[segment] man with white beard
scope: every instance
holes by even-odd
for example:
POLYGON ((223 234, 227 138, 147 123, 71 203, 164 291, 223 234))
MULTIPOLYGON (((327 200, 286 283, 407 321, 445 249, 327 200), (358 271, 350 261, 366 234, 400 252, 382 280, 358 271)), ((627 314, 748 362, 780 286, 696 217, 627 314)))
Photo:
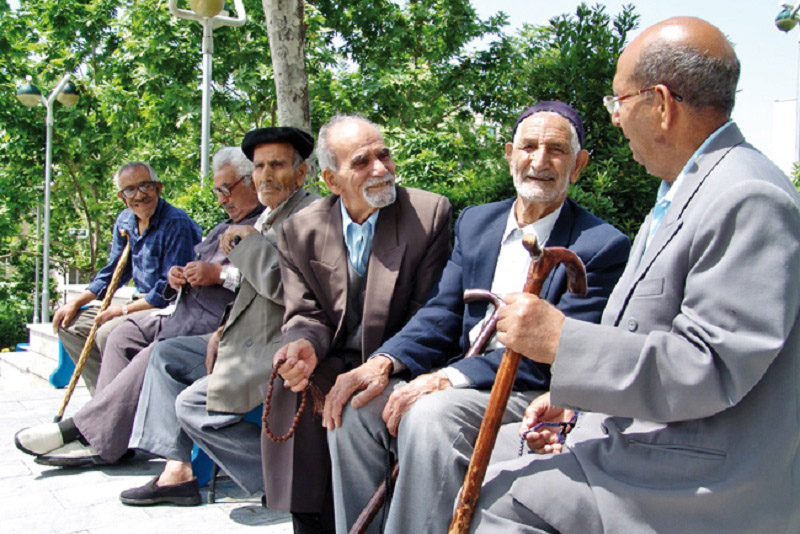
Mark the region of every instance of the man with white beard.
MULTIPOLYGON (((301 402, 298 393, 310 384, 320 410, 322 398, 339 374, 360 365, 386 340, 400 330, 426 300, 448 258, 451 211, 449 200, 437 194, 395 186, 395 165, 378 127, 359 116, 336 116, 319 130, 317 152, 322 176, 332 194, 290 217, 280 228, 278 245, 286 309, 281 346, 273 360, 286 388, 278 388, 268 402, 271 412, 267 422, 275 434, 283 434, 290 427, 301 402)), ((330 465, 324 428, 309 399, 292 441, 278 444, 262 434, 262 456, 267 507, 292 511, 295 532, 333 532, 330 465)))
MULTIPOLYGON (((377 349, 366 363, 340 376, 326 398, 323 420, 327 429, 332 462, 336 531, 347 533, 380 481, 384 479, 391 455, 399 459, 400 470, 383 531, 394 533, 446 533, 454 501, 465 474, 504 347, 493 336, 478 357, 462 358, 491 311, 486 302, 463 303, 463 290, 483 287, 501 296, 524 288, 530 257, 520 243, 524 234, 535 234, 541 246, 561 246, 573 250, 586 264, 588 287, 586 298, 567 293, 567 278, 564 266, 553 269, 540 295, 570 317, 598 323, 605 303, 624 267, 631 246, 628 237, 566 198, 570 183, 576 182, 590 155, 583 147, 584 126, 575 109, 562 102, 541 102, 525 110, 517 120, 505 152, 518 197, 465 209, 457 220, 455 248, 430 299, 400 332, 377 349)), ((521 365, 503 422, 519 421, 530 401, 549 387, 550 367, 532 363, 526 358, 521 365)), ((368 532, 381 532, 381 521, 374 521, 368 532)))

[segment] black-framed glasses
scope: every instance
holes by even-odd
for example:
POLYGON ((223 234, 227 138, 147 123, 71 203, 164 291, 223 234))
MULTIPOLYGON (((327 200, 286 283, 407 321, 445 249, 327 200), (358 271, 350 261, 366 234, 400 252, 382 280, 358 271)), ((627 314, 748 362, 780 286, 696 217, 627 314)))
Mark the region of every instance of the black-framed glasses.
POLYGON ((675 100, 679 102, 683 102, 683 97, 674 92, 665 85, 663 84, 656 84, 624 95, 618 96, 611 95, 603 97, 603 103, 610 115, 613 115, 619 108, 621 102, 627 99, 656 89, 660 85, 666 88, 675 100))
POLYGON ((234 188, 238 186, 242 181, 249 177, 249 175, 244 175, 240 179, 229 185, 224 185, 216 186, 211 188, 212 192, 217 195, 222 195, 226 197, 230 197, 234 188))
POLYGON ((138 191, 139 192, 146 194, 155 190, 157 186, 158 182, 152 181, 146 181, 138 184, 129 186, 124 188, 119 191, 122 196, 127 199, 131 199, 135 197, 138 191))

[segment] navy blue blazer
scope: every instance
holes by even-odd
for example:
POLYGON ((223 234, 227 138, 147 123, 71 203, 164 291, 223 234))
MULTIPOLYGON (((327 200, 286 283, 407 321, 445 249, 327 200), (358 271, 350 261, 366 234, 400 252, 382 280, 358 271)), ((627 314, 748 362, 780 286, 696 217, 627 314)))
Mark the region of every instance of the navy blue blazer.
MULTIPOLYGON (((399 332, 387 341, 376 351, 392 355, 406 365, 412 378, 448 364, 464 373, 478 389, 489 389, 492 385, 504 350, 500 349, 468 359, 461 358, 469 347, 468 333, 486 314, 488 302, 463 303, 463 291, 470 288, 491 288, 503 233, 514 199, 465 208, 457 220, 454 249, 437 285, 428 301, 399 332)), ((542 289, 542 296, 569 317, 598 324, 606 302, 625 266, 630 249, 630 240, 615 228, 567 198, 546 245, 570 248, 580 257, 586 266, 588 286, 586 298, 568 293, 566 270, 561 264, 551 272, 542 289)), ((550 388, 550 367, 523 357, 515 385, 518 390, 541 390, 550 388)))

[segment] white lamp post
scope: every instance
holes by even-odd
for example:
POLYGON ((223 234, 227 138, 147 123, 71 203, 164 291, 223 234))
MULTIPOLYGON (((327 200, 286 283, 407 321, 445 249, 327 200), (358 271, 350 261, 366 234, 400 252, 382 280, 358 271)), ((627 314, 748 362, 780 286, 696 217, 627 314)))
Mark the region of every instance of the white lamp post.
MULTIPOLYGON (((797 25, 800 18, 800 1, 795 5, 784 3, 779 4, 782 9, 777 16, 775 22, 778 29, 784 32, 789 32, 797 25)), ((795 143, 795 161, 800 161, 800 61, 799 59, 798 70, 798 87, 796 97, 796 134, 795 143)))
POLYGON ((40 103, 44 104, 47 110, 46 121, 46 148, 44 194, 43 248, 43 264, 41 300, 41 319, 43 323, 49 322, 49 249, 50 241, 49 234, 51 167, 52 153, 52 135, 54 123, 53 114, 53 104, 56 99, 64 105, 68 107, 75 105, 79 98, 74 85, 69 82, 70 74, 66 73, 46 100, 36 86, 32 84, 29 76, 27 82, 20 87, 17 93, 18 100, 27 107, 32 107, 40 103))
POLYGON ((246 21, 246 14, 242 0, 234 0, 235 9, 237 14, 237 18, 229 17, 226 13, 219 15, 223 8, 224 0, 188 0, 192 11, 177 8, 177 0, 169 0, 168 5, 170 12, 175 16, 183 19, 194 20, 202 24, 203 28, 202 53, 203 54, 202 71, 203 80, 202 87, 202 117, 201 140, 201 185, 209 172, 210 113, 210 88, 212 68, 213 42, 213 29, 222 26, 243 26, 246 21))

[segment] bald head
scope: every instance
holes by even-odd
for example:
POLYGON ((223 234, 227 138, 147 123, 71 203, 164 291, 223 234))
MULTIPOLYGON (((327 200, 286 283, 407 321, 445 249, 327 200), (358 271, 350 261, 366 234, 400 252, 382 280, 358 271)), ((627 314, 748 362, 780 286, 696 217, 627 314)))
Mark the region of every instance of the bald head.
POLYGON ((675 17, 661 22, 646 29, 626 48, 620 59, 633 62, 631 81, 642 87, 664 84, 675 94, 680 96, 685 105, 704 112, 715 112, 728 119, 733 109, 739 74, 739 63, 734 50, 730 43, 718 28, 701 19, 690 17, 675 17))

